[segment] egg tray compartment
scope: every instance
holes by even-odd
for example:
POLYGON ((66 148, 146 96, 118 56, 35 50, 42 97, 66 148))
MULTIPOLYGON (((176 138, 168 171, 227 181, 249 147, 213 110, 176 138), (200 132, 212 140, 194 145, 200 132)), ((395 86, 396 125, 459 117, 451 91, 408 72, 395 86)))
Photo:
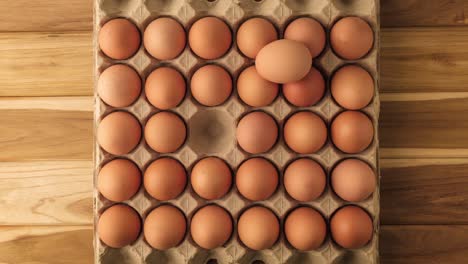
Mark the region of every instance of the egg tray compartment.
MULTIPOLYGON (((318 250, 303 252, 293 249, 286 240, 282 228, 287 214, 297 206, 310 206, 321 212, 328 224, 330 217, 336 209, 348 203, 337 197, 330 188, 330 172, 339 161, 349 157, 355 157, 366 161, 379 176, 378 154, 379 78, 379 0, 313 0, 309 1, 291 0, 177 0, 173 1, 157 0, 95 0, 94 20, 95 83, 103 70, 113 64, 122 63, 132 66, 139 74, 143 83, 150 72, 159 66, 171 66, 180 71, 185 77, 187 84, 194 71, 204 64, 213 63, 220 65, 229 71, 234 81, 232 96, 222 105, 215 107, 203 107, 191 97, 188 84, 186 98, 177 108, 169 110, 183 118, 188 129, 187 139, 184 145, 174 153, 158 155, 145 144, 143 135, 139 144, 131 153, 122 156, 135 162, 143 173, 150 162, 161 156, 174 157, 184 165, 188 173, 198 160, 207 156, 216 156, 225 160, 234 172, 243 160, 256 156, 265 157, 274 163, 279 172, 280 178, 279 186, 275 194, 266 201, 256 202, 248 201, 239 194, 234 183, 228 194, 219 200, 207 201, 197 196, 188 183, 184 192, 174 200, 160 202, 150 197, 142 186, 137 194, 125 203, 137 210, 143 220, 150 211, 161 204, 173 204, 184 212, 188 222, 186 237, 179 246, 165 251, 154 250, 145 242, 142 232, 136 242, 121 249, 113 249, 102 243, 96 233, 94 237, 95 253, 95 263, 206 263, 214 259, 219 263, 252 263, 258 260, 268 264, 283 263, 378 263, 379 203, 380 180, 378 175, 376 191, 367 200, 356 204, 362 207, 371 215, 374 225, 374 233, 371 242, 363 248, 352 250, 344 250, 334 243, 328 234, 325 242, 318 250), (242 70, 255 62, 241 55, 235 44, 235 33, 242 22, 253 16, 264 17, 274 23, 281 37, 285 26, 296 17, 309 16, 321 22, 327 33, 327 44, 325 50, 312 62, 323 74, 327 84, 326 93, 319 103, 311 107, 296 107, 288 104, 281 93, 270 106, 255 108, 245 105, 236 94, 235 81, 242 70), (289 150, 284 141, 282 132, 284 123, 291 114, 298 111, 311 111, 321 116, 326 122, 329 131, 331 120, 344 109, 336 104, 330 94, 329 83, 333 72, 349 63, 359 64, 371 73, 375 82, 375 95, 371 104, 362 110, 373 121, 375 136, 372 144, 362 153, 351 155, 343 153, 334 147, 329 136, 326 144, 319 152, 308 155, 300 155, 289 150), (109 59, 100 51, 97 42, 97 35, 102 25, 112 18, 123 17, 129 19, 136 24, 142 34, 150 22, 159 16, 170 16, 178 20, 187 32, 192 23, 203 16, 218 16, 228 23, 233 33, 233 45, 226 55, 219 59, 206 61, 199 58, 190 51, 188 44, 182 54, 175 59, 161 62, 148 55, 143 46, 130 59, 119 61, 109 59), (374 47, 366 57, 355 61, 345 61, 336 56, 328 43, 330 28, 340 18, 350 15, 360 16, 369 22, 373 29, 375 37, 374 47), (325 192, 315 201, 300 204, 286 194, 283 184, 283 173, 288 163, 300 157, 309 157, 319 162, 327 173, 327 186, 325 192), (207 204, 217 204, 227 209, 233 218, 234 228, 230 240, 222 247, 212 250, 205 250, 197 246, 190 237, 189 229, 191 216, 201 207, 207 204), (270 250, 254 251, 244 246, 237 236, 237 221, 242 211, 254 205, 262 205, 272 209, 279 219, 281 226, 280 238, 270 250), (280 131, 277 144, 267 153, 256 155, 245 153, 237 144, 235 137, 236 124, 246 113, 257 110, 267 112, 275 118, 280 131), (223 137, 203 136, 202 131, 219 130, 223 137)), ((143 128, 148 118, 159 111, 149 104, 143 91, 135 103, 126 108, 114 108, 103 103, 95 92, 95 132, 101 119, 112 111, 126 111, 132 113, 140 122, 143 128)), ((102 150, 95 140, 95 164, 94 183, 101 166, 116 157, 102 150)), ((94 221, 95 227, 100 214, 113 203, 107 200, 94 188, 94 221)))

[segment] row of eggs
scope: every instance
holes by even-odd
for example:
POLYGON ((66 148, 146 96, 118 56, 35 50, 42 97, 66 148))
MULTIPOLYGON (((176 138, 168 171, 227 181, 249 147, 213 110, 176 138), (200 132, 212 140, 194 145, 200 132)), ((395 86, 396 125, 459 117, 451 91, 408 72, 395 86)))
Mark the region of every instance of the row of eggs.
MULTIPOLYGON (((187 229, 187 221, 183 212, 173 205, 164 204, 155 208, 146 216, 143 226, 143 233, 145 241, 152 247, 158 250, 167 250, 177 246, 184 240, 187 229)), ((317 250, 324 244, 327 234, 327 224, 323 216, 316 209, 305 206, 301 206, 294 209, 287 215, 283 226, 286 239, 294 248, 303 251, 317 250)), ((199 246, 205 249, 212 249, 223 246, 231 237, 234 229, 232 217, 228 211, 216 204, 209 204, 197 210, 191 218, 190 225, 190 235, 194 242, 199 246)), ((237 222, 237 233, 240 240, 244 245, 253 250, 262 250, 271 248, 278 241, 281 227, 277 216, 268 208, 261 206, 255 205, 242 212, 237 222)), ((373 233, 373 226, 372 219, 366 211, 358 206, 351 205, 340 208, 330 217, 330 231, 333 241, 343 248, 352 249, 363 247, 371 241, 373 233)), ((124 204, 115 204, 104 211, 98 220, 98 234, 102 242, 111 247, 120 248, 131 244, 136 241, 142 229, 140 216, 133 208, 124 204)))
MULTIPOLYGON (((356 65, 346 65, 335 72, 331 80, 330 89, 332 96, 339 105, 350 110, 357 110, 366 107, 371 101, 374 95, 374 80, 366 70, 356 65)), ((122 64, 115 64, 104 70, 98 79, 97 92, 101 99, 107 104, 113 107, 127 107, 134 103, 141 93, 141 80, 137 72, 129 66, 122 64)), ((232 76, 222 67, 215 64, 209 64, 196 69, 190 80, 190 88, 191 94, 196 101, 205 106, 217 106, 223 104, 233 92, 232 76)), ((144 85, 145 95, 148 101, 155 107, 162 110, 167 110, 178 106, 186 96, 186 82, 181 73, 172 67, 164 66, 155 69, 147 77, 144 85)), ((249 66, 241 72, 236 82, 237 93, 242 101, 246 104, 253 107, 261 107, 269 105, 277 98, 279 91, 279 85, 262 78, 258 73, 255 66, 249 66)), ((306 77, 298 81, 282 85, 282 92, 287 101, 296 107, 306 107, 314 105, 322 98, 325 92, 325 81, 320 71, 312 67, 306 77)))
MULTIPOLYGON (((346 17, 339 20, 332 26, 330 34, 330 42, 334 51, 341 57, 348 60, 353 60, 361 58, 367 54, 374 45, 374 34, 369 24, 360 17, 346 17)), ((189 46, 194 53, 203 59, 211 60, 222 57, 231 48, 232 38, 231 29, 224 21, 216 17, 205 17, 197 20, 188 31, 188 40, 189 46)), ((183 26, 175 19, 168 17, 160 17, 151 22, 146 28, 143 35, 143 45, 150 55, 159 60, 168 60, 176 58, 185 49, 187 38, 183 26)), ((141 38, 138 28, 126 18, 117 18, 109 21, 103 25, 99 33, 98 41, 101 51, 110 58, 120 60, 127 59, 136 53, 141 43, 141 38)), ((240 25, 236 35, 236 42, 241 53, 250 58, 255 58, 260 50, 266 45, 278 39, 278 34, 274 24, 264 18, 255 17, 249 19, 240 25)), ((317 57, 325 47, 326 41, 326 34, 323 26, 313 18, 303 17, 294 20, 286 27, 283 38, 305 43, 312 57, 317 57)))
MULTIPOLYGON (((172 158, 164 157, 155 160, 146 168, 142 178, 139 168, 134 163, 126 159, 114 159, 103 166, 98 174, 97 187, 100 193, 109 200, 115 202, 122 202, 130 199, 138 192, 143 177, 143 184, 146 191, 150 196, 160 201, 165 201, 175 199, 183 193, 187 184, 187 172, 181 163, 172 158)), ((362 202, 372 195, 376 186, 376 176, 372 168, 365 162, 354 158, 342 160, 333 169, 330 175, 331 188, 341 199, 351 202, 362 202)), ((235 173, 235 185, 240 194, 247 199, 253 201, 260 201, 269 199, 278 188, 279 180, 279 172, 272 162, 262 157, 254 157, 246 160, 238 167, 235 173)), ((284 172, 283 184, 287 193, 294 199, 301 202, 313 201, 321 196, 325 189, 327 180, 326 173, 319 163, 309 158, 299 158, 288 165, 284 172)), ((190 173, 190 185, 194 192, 200 197, 206 200, 214 200, 223 198, 230 190, 233 184, 233 174, 226 162, 219 158, 214 156, 204 158, 196 162, 190 173)))
MULTIPOLYGON (((131 152, 139 144, 142 134, 140 123, 132 114, 122 111, 116 111, 105 116, 101 121, 97 130, 97 140, 100 146, 107 152, 114 155, 123 155, 131 152)), ((283 134, 286 145, 296 153, 309 154, 318 152, 325 144, 328 138, 327 125, 319 115, 309 111, 299 111, 290 116, 285 122, 283 129, 283 134)), ((366 150, 373 141, 374 137, 374 128, 371 120, 367 115, 359 111, 344 111, 336 116, 331 123, 330 130, 330 137, 335 146, 344 153, 356 154, 366 150)), ((279 129, 276 121, 272 116, 262 111, 254 111, 248 113, 240 119, 237 125, 236 137, 238 145, 245 151, 251 154, 265 153, 272 149, 278 140, 279 129)), ((151 149, 159 153, 171 153, 176 151, 185 143, 187 135, 187 127, 181 117, 174 113, 167 111, 162 111, 151 116, 147 121, 144 128, 144 135, 146 143, 151 149)))

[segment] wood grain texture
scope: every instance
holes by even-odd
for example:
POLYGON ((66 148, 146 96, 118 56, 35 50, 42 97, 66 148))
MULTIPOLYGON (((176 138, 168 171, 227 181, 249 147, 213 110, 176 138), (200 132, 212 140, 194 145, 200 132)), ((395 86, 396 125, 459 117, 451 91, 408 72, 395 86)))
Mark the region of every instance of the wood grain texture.
MULTIPOLYGON (((93 231, 91 226, 69 226, 65 227, 49 226, 41 226, 37 227, 0 227, 0 262, 7 263, 34 263, 38 264, 53 263, 82 264, 93 263, 93 252, 92 243, 93 231)), ((388 264, 439 264, 443 263, 458 264, 466 264, 466 255, 468 255, 468 246, 466 242, 468 238, 468 226, 419 226, 382 226, 380 240, 381 263, 388 264)))
MULTIPOLYGON (((13 212, 9 214, 0 214, 0 224, 11 225, 63 225, 92 224, 92 177, 93 165, 91 160, 85 161, 52 161, 20 162, 6 162, 0 163, 0 211, 13 212)), ((468 179, 465 174, 468 169, 468 158, 453 158, 451 159, 381 159, 381 223, 386 224, 396 225, 419 224, 468 224, 468 179)))
POLYGON ((52 264, 82 264, 93 263, 93 230, 92 226, 45 226, 15 227, 4 226, 0 228, 0 263, 15 264, 52 264))
POLYGON ((92 161, 43 161, 41 162, 6 162, 0 163, 0 211, 11 213, 0 214, 0 225, 31 225, 44 224, 71 225, 92 223, 93 211, 92 195, 93 185, 92 181, 93 169, 92 161))
POLYGON ((91 31, 93 20, 92 15, 93 9, 92 0, 75 0, 59 1, 37 0, 33 1, 23 0, 17 0, 13 1, 1 1, 0 6, 0 12, 3 14, 0 17, 0 32, 11 31, 36 31, 73 31, 82 30, 91 31))
MULTIPOLYGON (((43 32, 47 31, 92 31, 92 16, 93 0, 80 0, 58 1, 38 0, 34 1, 18 0, 15 1, 2 1, 0 4, 0 11, 3 15, 0 18, 0 32, 25 31, 43 32)), ((468 24, 468 20, 466 17, 468 10, 468 3, 463 0, 385 0, 381 2, 381 19, 382 27, 434 26, 463 25, 468 24)), ((341 0, 341 2, 351 2, 341 0)))
POLYGON ((467 29, 464 27, 442 27, 438 28, 406 28, 384 29, 381 34, 381 88, 382 92, 467 92, 468 75, 465 73, 468 66, 468 52, 466 48, 468 41, 467 29))
MULTIPOLYGON (((92 68, 93 62, 91 32, 83 33, 0 33, 0 96, 56 96, 79 95, 92 95, 92 79, 93 73, 92 68)), ((12 3, 16 1, 1 1, 12 3)))
POLYGON ((468 226, 429 226, 419 225, 417 226, 382 226, 380 237, 380 249, 381 263, 386 264, 463 264, 467 263, 468 249, 468 226))
POLYGON ((466 17, 468 13, 468 1, 462 0, 381 0, 381 22, 383 27, 398 27, 421 26, 427 27, 434 26, 451 26, 468 25, 468 18, 466 17))
POLYGON ((467 173, 468 169, 468 158, 463 159, 445 159, 439 160, 435 159, 381 160, 381 224, 396 224, 394 225, 407 224, 468 224, 468 180, 467 173))
MULTIPOLYGON (((50 96, 93 95, 92 68, 92 34, 88 32, 76 33, 53 34, 45 33, 0 33, 0 96, 50 96)), ((466 92, 468 80, 466 72, 468 65, 468 53, 465 46, 468 41, 466 29, 457 27, 429 28, 386 29, 382 30, 381 57, 381 89, 382 93, 441 92, 466 92)))
POLYGON ((61 101, 63 98, 50 98, 50 104, 45 103, 43 98, 38 98, 22 99, 25 105, 31 105, 31 108, 17 107, 13 107, 15 100, 8 104, 13 108, 5 109, 0 109, 0 122, 2 125, 0 132, 0 161, 50 160, 90 160, 92 156, 93 144, 92 146, 93 132, 93 115, 89 108, 92 104, 92 98, 88 97, 85 104, 80 96, 76 98, 75 106, 83 103, 86 107, 79 110, 66 110, 60 108, 60 104, 66 109, 70 100, 61 101), (49 109, 41 109, 36 100, 43 102, 49 109))

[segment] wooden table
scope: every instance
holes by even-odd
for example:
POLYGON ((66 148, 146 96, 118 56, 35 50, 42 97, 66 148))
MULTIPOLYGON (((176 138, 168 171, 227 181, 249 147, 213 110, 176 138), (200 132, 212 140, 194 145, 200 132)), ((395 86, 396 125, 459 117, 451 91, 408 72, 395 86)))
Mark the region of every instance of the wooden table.
MULTIPOLYGON (((93 259, 92 232, 92 92, 92 0, 46 1, 4 0, 0 5, 0 124, 0 263, 91 263, 93 259)), ((382 263, 468 263, 468 17, 468 0, 382 0, 381 97, 382 101, 380 134, 381 139, 382 189, 381 197, 382 221, 380 242, 382 263)))

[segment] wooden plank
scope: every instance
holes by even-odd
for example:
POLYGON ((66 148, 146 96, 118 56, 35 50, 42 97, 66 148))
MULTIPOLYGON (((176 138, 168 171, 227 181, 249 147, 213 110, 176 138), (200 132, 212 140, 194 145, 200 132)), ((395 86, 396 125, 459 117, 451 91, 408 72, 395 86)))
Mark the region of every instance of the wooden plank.
POLYGON ((93 263, 93 233, 92 226, 42 226, 20 227, 5 227, 0 227, 0 263, 27 263, 44 264, 48 263, 65 264, 78 264, 93 263))
MULTIPOLYGON (((85 32, 83 33, 4 33, 0 34, 0 96, 56 96, 79 95, 91 95, 93 90, 92 79, 93 73, 92 68, 93 62, 91 33, 85 32)), ((10 3, 16 3, 16 1, 2 1, 10 3)))
MULTIPOLYGON (((8 214, 0 214, 0 225, 45 225, 92 224, 92 175, 93 165, 91 160, 85 161, 59 161, 21 162, 0 162, 0 211, 12 212, 8 214)), ((468 169, 468 158, 452 159, 381 159, 381 223, 386 224, 468 224, 468 179, 465 174, 468 169)))
POLYGON ((468 177, 465 176, 468 169, 468 158, 460 159, 419 159, 393 160, 385 159, 381 160, 381 222, 384 224, 468 224, 468 194, 466 191, 468 188, 468 177))
POLYGON ((404 28, 386 29, 382 30, 381 39, 381 91, 387 92, 467 92, 468 75, 466 74, 468 67, 468 52, 466 48, 468 41, 467 29, 463 27, 443 27, 439 28, 404 28))
POLYGON ((63 224, 72 225, 92 223, 93 207, 92 197, 93 185, 92 181, 93 169, 92 161, 43 161, 39 162, 6 162, 0 163, 0 211, 10 213, 0 214, 0 225, 26 225, 49 224, 63 224))
MULTIPOLYGON (((0 122, 2 125, 0 132, 0 161, 50 160, 89 160, 92 158, 93 122, 93 115, 91 109, 92 101, 92 97, 87 97, 85 101, 81 96, 76 98, 77 101, 70 105, 82 105, 82 108, 78 110, 68 110, 70 101, 52 97, 48 99, 51 103, 45 103, 45 98, 36 98, 22 99, 21 105, 15 104, 16 99, 8 104, 13 108, 5 109, 0 109, 0 122), (45 106, 41 107, 37 100, 45 106), (31 108, 23 107, 30 106, 31 108)), ((9 99, 3 99, 0 103, 3 102, 9 99)))
POLYGON ((380 142, 382 148, 425 148, 448 149, 468 149, 468 133, 465 132, 468 127, 468 98, 444 99, 435 98, 425 101, 384 101, 381 105, 380 128, 380 142))
MULTIPOLYGON (((3 15, 0 18, 0 32, 11 31, 92 31, 92 0, 80 0, 58 1, 39 0, 33 1, 17 0, 15 1, 3 1, 0 5, 0 11, 3 15)), ((468 24, 468 19, 464 16, 468 11, 468 3, 463 0, 386 0, 381 2, 381 15, 382 27, 438 26, 464 25, 468 24)))
MULTIPOLYGON (((80 33, 53 34, 45 33, 0 33, 0 96, 56 96, 79 95, 92 95, 93 85, 91 33, 87 32, 80 33)), ((468 38, 465 28, 431 28, 383 29, 382 34, 381 67, 381 92, 402 92, 406 93, 425 92, 467 92, 468 76, 465 72, 468 67, 468 53, 465 48, 468 38)))
POLYGON ((33 1, 21 0, 13 1, 1 1, 0 6, 0 12, 2 15, 0 18, 0 31, 71 31, 82 30, 91 31, 93 20, 92 16, 93 4, 93 0, 74 0, 60 1, 38 0, 33 1))
POLYGON ((382 226, 380 238, 380 248, 381 262, 387 264, 439 264, 443 263, 458 264, 464 264, 467 262, 468 248, 466 241, 468 241, 468 226, 427 226, 422 225, 418 226, 382 226))
MULTIPOLYGON (((90 160, 92 153, 92 136, 93 100, 91 96, 86 97, 52 97, 6 98, 0 99, 0 121, 5 126, 0 132, 0 161, 53 160, 90 160)), ((425 93, 420 97, 395 94, 387 98, 383 95, 380 123, 381 158, 421 158, 468 157, 468 134, 464 132, 468 124, 466 117, 468 113, 468 100, 467 93, 453 93, 440 98, 436 92, 433 97, 425 93)))
MULTIPOLYGON (((35 227, 0 227, 0 262, 7 263, 55 263, 80 264, 93 263, 93 250, 92 243, 93 231, 91 226, 37 226, 35 227)), ((468 226, 417 226, 382 226, 380 240, 380 255, 381 263, 390 264, 398 264, 402 263, 413 264, 437 264, 441 263, 462 264, 466 263, 466 257, 468 253, 468 246, 466 242, 468 238, 468 226)))
POLYGON ((447 26, 468 25, 468 20, 465 14, 468 13, 468 1, 462 0, 382 0, 381 3, 381 23, 383 27, 397 27, 420 26, 428 27, 433 26, 447 26))

